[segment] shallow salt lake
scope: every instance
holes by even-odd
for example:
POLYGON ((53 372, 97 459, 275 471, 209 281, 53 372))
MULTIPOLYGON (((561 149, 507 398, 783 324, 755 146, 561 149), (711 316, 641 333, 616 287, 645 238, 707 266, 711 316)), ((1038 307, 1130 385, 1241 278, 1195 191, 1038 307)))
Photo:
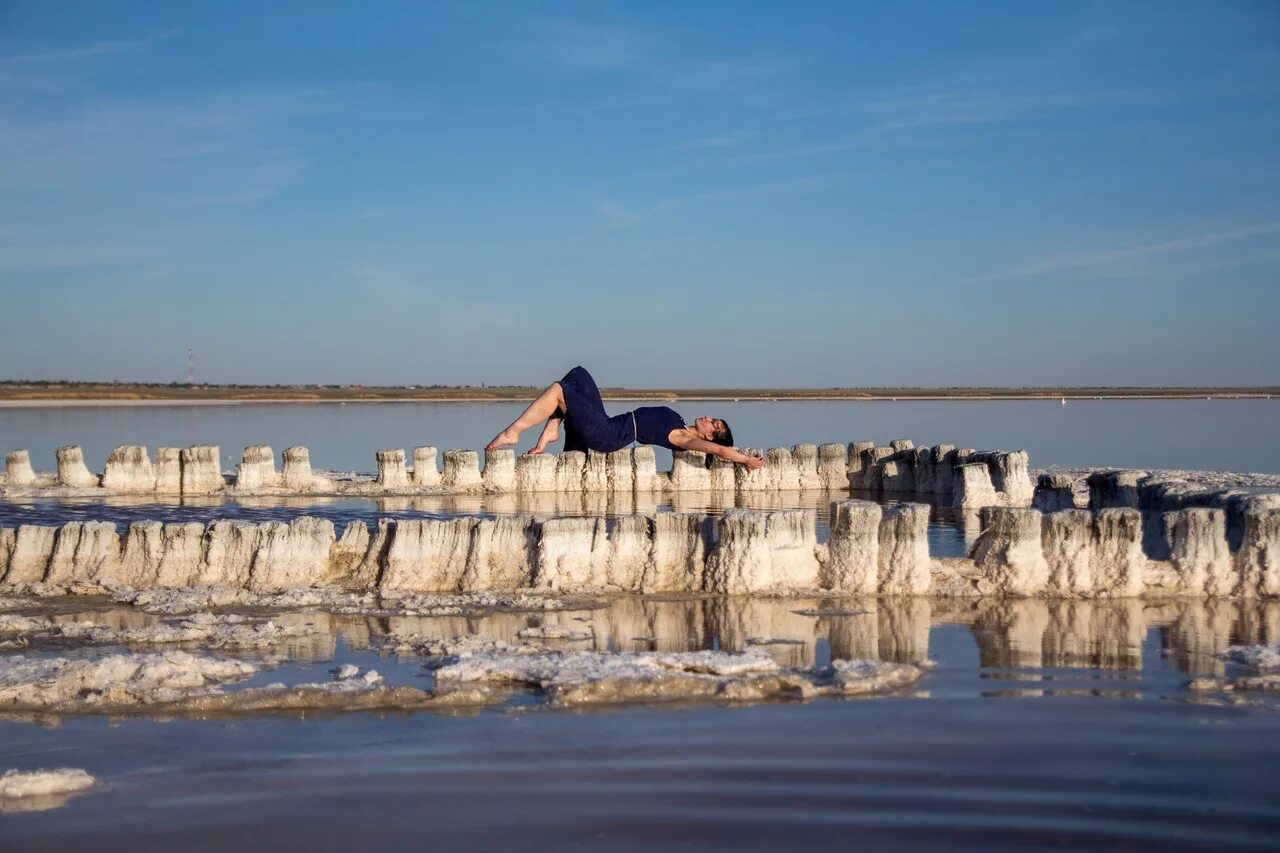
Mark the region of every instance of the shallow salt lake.
MULTIPOLYGON (((304 619, 317 634, 286 645, 287 661, 247 682, 315 680, 342 662, 376 669, 390 681, 430 689, 432 677, 422 658, 376 650, 387 633, 450 636, 472 633, 517 644, 521 628, 551 624, 588 628, 591 639, 548 644, 563 649, 631 650, 762 649, 785 666, 820 666, 833 656, 904 662, 928 658, 936 663, 916 685, 887 696, 735 705, 677 703, 548 710, 526 692, 495 708, 444 713, 370 712, 167 719, 56 717, 0 720, 0 767, 83 767, 102 783, 51 811, 0 814, 4 850, 215 848, 258 844, 265 835, 317 850, 431 845, 448 849, 573 848, 646 849, 682 841, 724 849, 816 848, 1098 846, 1138 849, 1258 849, 1272 846, 1280 828, 1280 781, 1275 772, 1280 704, 1274 695, 1201 693, 1186 689, 1190 677, 1231 675, 1238 667, 1216 656, 1229 644, 1275 638, 1280 606, 1182 602, 1018 602, 845 599, 622 598, 575 610, 439 617, 370 617, 299 613, 276 616, 289 625, 304 619)), ((55 617, 135 627, 160 618, 130 609, 78 602, 55 617)))
MULTIPOLYGON (((755 650, 790 668, 823 667, 834 659, 935 663, 915 685, 880 696, 730 704, 703 701, 552 708, 536 690, 518 689, 496 706, 472 710, 321 712, 168 718, 31 715, 0 718, 0 770, 79 767, 99 778, 99 786, 35 812, 0 803, 0 850, 250 849, 268 842, 324 850, 437 847, 445 849, 649 849, 683 844, 720 849, 977 848, 1273 849, 1280 834, 1280 701, 1274 693, 1191 690, 1190 680, 1247 674, 1219 656, 1231 644, 1280 643, 1280 603, 624 597, 596 599, 561 610, 407 616, 241 611, 309 631, 267 649, 202 652, 249 661, 263 669, 229 690, 322 681, 342 663, 379 671, 389 685, 434 688, 428 659, 384 649, 387 636, 484 637, 520 645, 520 630, 551 627, 588 635, 583 639, 541 641, 553 649, 616 653, 755 650)), ((751 446, 904 437, 984 448, 1027 448, 1033 465, 1146 467, 1280 472, 1280 401, 1192 401, 805 403, 679 404, 682 414, 721 413, 751 446)), ((371 471, 380 447, 479 447, 519 409, 503 404, 323 405, 0 409, 0 449, 28 447, 37 469, 50 470, 59 444, 81 443, 90 468, 100 471, 113 445, 218 443, 229 470, 246 444, 308 445, 316 468, 371 471)), ((709 496, 680 495, 646 506, 550 497, 530 505, 515 497, 140 500, 132 498, 0 502, 0 526, 77 520, 285 520, 306 513, 335 521, 529 512, 556 515, 722 510, 709 496)), ((97 599, 44 601, 11 613, 132 630, 174 619, 97 599)), ((936 556, 956 556, 976 530, 940 506, 930 520, 930 550, 936 556)), ((37 642, 0 655, 83 658, 164 648, 37 642)), ((830 494, 808 493, 777 502, 764 495, 747 505, 813 508, 822 539, 830 494)))

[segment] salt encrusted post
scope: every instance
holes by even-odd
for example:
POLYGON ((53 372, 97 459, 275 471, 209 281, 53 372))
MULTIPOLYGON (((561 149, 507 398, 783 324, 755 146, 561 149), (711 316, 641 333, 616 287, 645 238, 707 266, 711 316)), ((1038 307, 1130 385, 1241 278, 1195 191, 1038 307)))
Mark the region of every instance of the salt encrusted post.
POLYGON ((634 486, 637 494, 645 494, 662 490, 662 481, 656 470, 656 456, 653 447, 641 445, 633 449, 634 486))
POLYGON ((632 453, 632 449, 628 447, 606 454, 607 487, 609 492, 630 495, 634 490, 635 482, 632 453))
POLYGON ((772 564, 767 536, 767 513, 743 509, 729 509, 718 521, 718 534, 715 548, 708 557, 704 585, 706 591, 724 594, 747 594, 766 591, 773 586, 772 564))
POLYGON ((20 525, 17 529, 13 549, 9 559, 9 567, 3 581, 8 584, 37 583, 43 579, 53 551, 58 528, 50 526, 20 525))
POLYGON ((583 473, 586 461, 586 454, 580 451, 566 451, 559 454, 556 472, 556 488, 558 492, 575 493, 581 492, 583 487, 583 473))
POLYGON ((949 444, 941 444, 932 448, 934 475, 934 488, 933 493, 938 496, 950 496, 954 489, 954 470, 956 463, 956 448, 949 444))
POLYGON ((301 446, 290 446, 283 451, 283 483, 286 488, 291 490, 304 491, 310 490, 315 479, 311 467, 308 448, 301 446))
POLYGON ((986 463, 978 462, 958 466, 955 470, 954 492, 952 505, 957 508, 979 508, 999 505, 1001 501, 992 483, 989 469, 986 463))
POLYGON ((181 464, 181 490, 184 495, 194 495, 209 494, 223 489, 225 485, 220 466, 220 452, 218 446, 208 445, 198 445, 183 449, 180 454, 181 464))
POLYGON ((1037 510, 1026 508, 989 507, 982 510, 983 529, 972 551, 972 556, 984 579, 995 586, 999 592, 1010 595, 1029 596, 1042 592, 1048 584, 1049 571, 1042 545, 1043 515, 1037 510))
POLYGON ((893 448, 885 446, 874 446, 862 451, 859 471, 851 478, 851 485, 856 490, 867 492, 879 492, 882 487, 884 462, 894 454, 893 448))
POLYGON ((710 491, 710 477, 706 464, 707 454, 697 451, 675 450, 673 456, 670 483, 672 491, 710 491))
POLYGON ((1013 507, 1030 507, 1033 499, 1033 488, 1029 470, 1029 459, 1026 450, 1017 450, 998 454, 995 460, 996 473, 993 477, 993 482, 1004 497, 1005 505, 1013 507))
POLYGON ((927 536, 930 507, 924 504, 902 503, 885 507, 880 527, 878 589, 881 594, 914 595, 927 593, 931 582, 930 561, 927 536))
POLYGON ((1088 511, 1081 509, 1066 509, 1043 515, 1042 538, 1042 548, 1048 569, 1047 589, 1050 594, 1067 597, 1091 594, 1095 588, 1092 563, 1093 517, 1088 511))
POLYGON ((1032 507, 1046 513, 1050 513, 1065 509, 1074 509, 1073 479, 1067 474, 1040 474, 1033 496, 1032 507))
POLYGON ((485 452, 485 465, 482 477, 485 491, 491 493, 508 493, 516 490, 516 477, 515 473, 516 459, 514 452, 510 449, 497 449, 485 452))
POLYGON ((912 440, 908 439, 895 439, 890 442, 891 449, 896 453, 914 449, 914 444, 912 440))
POLYGON ((607 454, 599 451, 588 450, 584 463, 581 489, 585 492, 598 494, 607 492, 609 487, 608 479, 607 454))
POLYGON ((609 544, 604 518, 554 518, 543 522, 540 536, 535 581, 536 588, 559 591, 570 591, 603 586, 607 578, 609 544))
POLYGON ((179 448, 167 447, 158 447, 156 451, 154 470, 156 478, 155 490, 157 494, 172 495, 180 494, 182 490, 181 471, 181 452, 179 448))
POLYGON ((6 456, 6 486, 23 486, 35 483, 36 477, 31 465, 28 451, 24 449, 10 451, 6 456))
POLYGON ((155 474, 145 446, 119 446, 110 451, 102 479, 102 488, 120 493, 150 493, 155 491, 155 474))
POLYGON ((57 469, 57 481, 58 485, 80 488, 91 488, 99 485, 99 479, 88 470, 84 461, 82 449, 78 446, 63 446, 56 449, 57 469))
POLYGON ((736 483, 737 477, 736 472, 737 464, 718 456, 711 456, 708 460, 708 476, 710 488, 712 492, 728 495, 733 495, 736 491, 736 483))
POLYGON ((435 486, 439 484, 440 478, 440 473, 437 467, 437 448, 433 446, 418 446, 413 449, 413 481, 415 486, 435 486))
MULTIPOLYGON (((769 489, 773 479, 772 473, 768 467, 768 460, 756 470, 750 470, 744 465, 735 466, 735 485, 737 493, 765 491, 769 489)), ((746 456, 764 456, 764 452, 755 448, 744 448, 740 450, 746 456)))
POLYGON ((1138 510, 1126 508, 1102 509, 1095 517, 1092 550, 1092 570, 1096 592, 1114 597, 1132 597, 1140 595, 1144 587, 1144 577, 1147 560, 1142 548, 1142 517, 1138 510))
POLYGON ((1247 509, 1244 514, 1242 543, 1236 557, 1239 568, 1240 586, 1238 594, 1245 597, 1280 595, 1280 509, 1253 506, 1247 509))
POLYGON ((557 457, 552 454, 541 454, 523 454, 515 458, 515 470, 516 490, 522 493, 556 492, 556 477, 557 457))
POLYGON ((845 446, 838 443, 829 443, 818 446, 818 477, 822 488, 830 490, 847 490, 849 486, 848 461, 848 454, 845 446))
POLYGON ((854 441, 847 444, 847 480, 851 487, 862 470, 865 463, 864 454, 875 447, 875 443, 871 441, 854 441))
POLYGON ((472 530, 472 540, 461 587, 463 591, 514 590, 531 586, 536 563, 537 541, 540 522, 532 516, 516 515, 479 520, 472 530))
POLYGON ((703 513, 658 513, 651 520, 651 537, 650 558, 646 564, 641 585, 642 592, 694 592, 702 590, 709 520, 703 513))
POLYGON ((626 515, 617 519, 609 536, 609 551, 606 584, 609 588, 630 592, 637 592, 641 590, 649 563, 653 544, 653 519, 640 515, 626 515))
POLYGON ((1190 508, 1169 514, 1171 545, 1170 561, 1179 577, 1179 592, 1194 595, 1226 596, 1238 586, 1238 576, 1227 544, 1225 514, 1222 510, 1206 508, 1190 508))
POLYGON ((1090 474, 1087 479, 1090 496, 1089 507, 1094 512, 1109 508, 1140 508, 1139 482, 1146 472, 1134 471, 1103 471, 1090 474))
POLYGON ((409 483, 405 462, 405 453, 403 449, 381 449, 376 452, 377 472, 376 483, 385 489, 402 489, 407 487, 409 483))
POLYGON ((808 490, 822 488, 824 484, 819 476, 818 465, 818 447, 814 444, 803 443, 794 445, 791 449, 791 456, 797 473, 797 487, 802 490, 808 490))
POLYGON ((789 448, 782 447, 768 449, 765 454, 765 464, 761 470, 765 472, 769 490, 791 491, 798 489, 800 480, 798 470, 789 448))
POLYGON ((482 480, 479 468, 479 460, 477 452, 472 450, 455 449, 444 452, 444 468, 442 478, 442 483, 446 488, 457 491, 471 491, 478 490, 482 485, 482 480))
POLYGON ((238 464, 235 482, 236 489, 253 490, 280 486, 280 478, 275 468, 274 452, 270 446, 262 445, 246 446, 242 453, 242 461, 238 464))
POLYGON ((432 519, 414 519, 398 520, 394 526, 380 583, 381 589, 427 593, 459 591, 467 566, 473 528, 479 520, 471 516, 446 520, 432 519))
POLYGON ((848 500, 831 503, 830 508, 830 537, 828 545, 828 559, 821 585, 835 592, 851 594, 869 594, 877 592, 879 548, 879 534, 882 512, 880 505, 867 501, 848 500))

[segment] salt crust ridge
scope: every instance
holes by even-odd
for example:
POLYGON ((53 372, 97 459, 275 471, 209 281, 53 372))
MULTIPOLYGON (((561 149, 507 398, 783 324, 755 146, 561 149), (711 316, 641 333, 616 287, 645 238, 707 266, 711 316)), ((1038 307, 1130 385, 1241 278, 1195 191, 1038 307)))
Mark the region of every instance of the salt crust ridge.
POLYGON ((238 648, 243 649, 267 648, 317 633, 314 628, 306 625, 290 625, 238 615, 198 613, 181 620, 138 628, 118 629, 97 625, 92 622, 55 622, 49 619, 28 617, 10 614, 0 614, 0 635, 17 634, 29 639, 78 641, 83 644, 100 645, 162 645, 196 643, 210 649, 238 648))
POLYGON ((84 791, 95 785, 97 780, 83 769, 69 768, 29 771, 9 770, 0 776, 0 812, 23 812, 42 811, 60 807, 73 795, 84 791))

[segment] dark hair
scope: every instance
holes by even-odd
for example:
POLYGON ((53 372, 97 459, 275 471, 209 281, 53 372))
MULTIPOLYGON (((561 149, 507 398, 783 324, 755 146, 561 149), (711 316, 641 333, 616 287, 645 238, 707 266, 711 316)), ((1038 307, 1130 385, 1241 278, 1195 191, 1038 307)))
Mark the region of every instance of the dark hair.
POLYGON ((720 419, 724 429, 716 431, 712 439, 714 443, 727 447, 734 447, 733 434, 726 420, 720 419))

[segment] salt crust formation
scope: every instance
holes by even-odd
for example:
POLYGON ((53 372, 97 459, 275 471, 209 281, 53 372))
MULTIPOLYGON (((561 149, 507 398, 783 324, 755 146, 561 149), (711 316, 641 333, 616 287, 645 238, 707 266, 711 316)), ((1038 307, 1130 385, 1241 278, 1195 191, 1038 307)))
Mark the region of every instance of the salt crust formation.
POLYGON ((806 444, 765 450, 743 449, 763 456, 766 465, 755 471, 698 452, 675 451, 670 472, 658 472, 653 447, 639 446, 609 453, 577 452, 517 456, 510 448, 485 452, 483 471, 475 450, 444 451, 442 470, 437 469, 437 448, 428 446, 413 448, 411 470, 403 448, 376 451, 377 475, 337 479, 312 472, 308 448, 295 446, 282 452, 283 468, 277 473, 272 448, 261 444, 246 447, 233 475, 222 475, 218 447, 158 448, 154 466, 144 446, 122 446, 111 450, 101 479, 87 471, 80 447, 59 447, 57 476, 37 476, 24 449, 8 453, 0 495, 27 496, 58 488, 61 495, 100 489, 119 494, 175 494, 290 495, 295 494, 392 495, 478 493, 569 493, 646 494, 670 492, 704 492, 737 494, 852 489, 877 495, 914 496, 967 508, 1031 505, 1033 494, 1026 452, 976 451, 946 445, 918 447, 903 438, 883 447, 869 442, 806 444))
POLYGON ((303 516, 289 522, 133 523, 122 536, 111 522, 75 521, 56 527, 28 525, 0 530, 0 587, 40 595, 197 587, 224 591, 207 596, 350 594, 394 597, 529 590, 545 596, 581 592, 792 594, 818 590, 850 594, 974 596, 1129 597, 1191 596, 1247 598, 1280 596, 1280 510, 1267 495, 1251 495, 1227 509, 1194 506, 1161 513, 1122 507, 1044 513, 1028 507, 988 507, 981 512, 981 529, 967 559, 931 559, 928 550, 929 506, 905 503, 886 506, 851 500, 832 504, 830 541, 818 544, 812 511, 729 509, 720 517, 694 513, 663 513, 617 519, 534 517, 380 520, 373 532, 363 521, 350 522, 339 538, 329 520, 303 516))
POLYGON ((275 647, 317 633, 314 628, 306 624, 281 623, 270 619, 257 619, 243 615, 198 613, 179 620, 134 628, 116 628, 104 626, 88 620, 64 621, 48 617, 33 617, 0 613, 0 635, 21 634, 25 642, 88 645, 162 645, 197 644, 210 649, 258 649, 275 647))
POLYGON ((0 812, 18 812, 41 811, 59 807, 65 804, 71 795, 85 791, 97 783, 94 777, 82 769, 60 768, 61 769, 28 771, 10 770, 0 776, 0 812))

